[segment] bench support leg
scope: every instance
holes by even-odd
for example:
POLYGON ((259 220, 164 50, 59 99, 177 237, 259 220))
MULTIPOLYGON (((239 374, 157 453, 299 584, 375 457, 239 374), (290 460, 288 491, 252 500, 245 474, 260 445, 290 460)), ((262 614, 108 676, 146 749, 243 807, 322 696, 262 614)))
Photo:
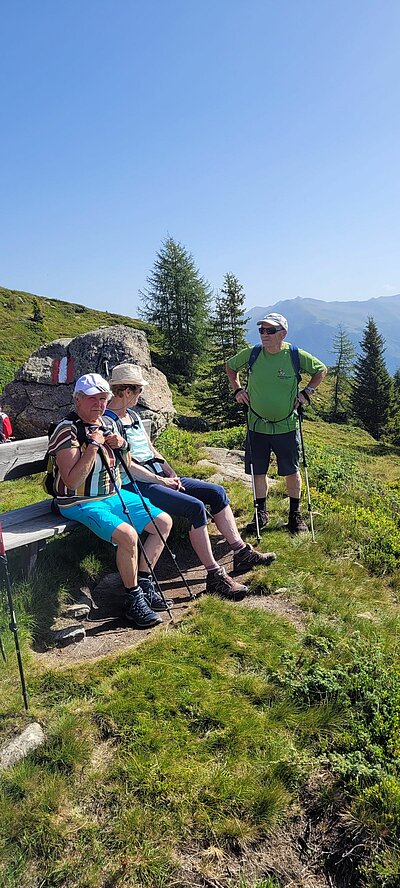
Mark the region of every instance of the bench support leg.
POLYGON ((24 575, 28 578, 31 576, 36 564, 39 553, 46 547, 46 539, 33 542, 27 545, 23 556, 22 568, 24 575))

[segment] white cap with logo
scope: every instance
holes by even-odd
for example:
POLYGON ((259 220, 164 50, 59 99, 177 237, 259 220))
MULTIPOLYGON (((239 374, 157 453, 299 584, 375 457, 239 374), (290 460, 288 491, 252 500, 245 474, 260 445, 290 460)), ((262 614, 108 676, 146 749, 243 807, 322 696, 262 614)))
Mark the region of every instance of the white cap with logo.
POLYGON ((99 394, 106 394, 111 398, 112 393, 108 382, 97 373, 90 373, 82 376, 76 381, 73 394, 81 393, 89 396, 99 394))
POLYGON ((279 313, 272 312, 262 319, 257 321, 257 325, 268 324, 272 326, 281 327, 288 333, 288 321, 284 316, 279 313))

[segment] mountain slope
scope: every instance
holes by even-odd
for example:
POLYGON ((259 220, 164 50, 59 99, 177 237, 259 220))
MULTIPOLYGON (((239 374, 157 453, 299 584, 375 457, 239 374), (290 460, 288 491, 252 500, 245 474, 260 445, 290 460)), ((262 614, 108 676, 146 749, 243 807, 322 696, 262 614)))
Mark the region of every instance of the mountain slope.
POLYGON ((13 367, 19 367, 35 349, 45 342, 64 337, 70 338, 98 327, 122 324, 150 332, 150 325, 126 316, 90 309, 80 305, 59 300, 35 296, 29 293, 0 288, 0 328, 2 332, 0 344, 0 362, 13 367), (43 321, 35 322, 33 317, 35 299, 43 317, 43 321))

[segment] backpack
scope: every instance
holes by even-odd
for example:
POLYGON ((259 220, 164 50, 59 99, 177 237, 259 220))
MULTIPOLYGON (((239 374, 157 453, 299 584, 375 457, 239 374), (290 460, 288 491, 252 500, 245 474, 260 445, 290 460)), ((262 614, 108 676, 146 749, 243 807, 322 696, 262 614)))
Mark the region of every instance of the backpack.
MULTIPOLYGON (((297 382, 300 383, 301 379, 299 350, 298 347, 289 343, 289 347, 290 355, 295 373, 297 378, 297 382)), ((254 364, 262 350, 262 345, 257 345, 253 347, 253 348, 249 357, 248 364, 248 374, 250 374, 254 365, 254 364)))

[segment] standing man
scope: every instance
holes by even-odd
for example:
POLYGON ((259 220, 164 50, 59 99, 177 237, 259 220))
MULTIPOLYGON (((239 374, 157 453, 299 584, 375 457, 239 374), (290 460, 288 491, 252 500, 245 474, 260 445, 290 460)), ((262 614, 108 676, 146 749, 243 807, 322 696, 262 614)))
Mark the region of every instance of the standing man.
MULTIPOLYGON (((321 361, 303 350, 298 350, 300 372, 310 375, 309 383, 298 393, 298 379, 289 344, 284 341, 288 330, 288 321, 282 314, 272 312, 258 322, 262 347, 250 371, 246 390, 241 386, 239 371, 247 368, 253 348, 249 347, 242 350, 228 361, 226 367, 228 377, 236 402, 248 409, 248 432, 246 444, 245 470, 249 475, 251 461, 253 466, 259 529, 265 528, 269 519, 266 503, 268 489, 266 476, 272 450, 276 455, 279 475, 285 477, 290 503, 288 529, 290 533, 297 534, 308 530, 300 511, 301 479, 298 462, 297 418, 296 407, 310 402, 310 398, 326 374, 327 368, 321 361)), ((251 532, 255 532, 256 524, 255 520, 246 528, 251 532)))

